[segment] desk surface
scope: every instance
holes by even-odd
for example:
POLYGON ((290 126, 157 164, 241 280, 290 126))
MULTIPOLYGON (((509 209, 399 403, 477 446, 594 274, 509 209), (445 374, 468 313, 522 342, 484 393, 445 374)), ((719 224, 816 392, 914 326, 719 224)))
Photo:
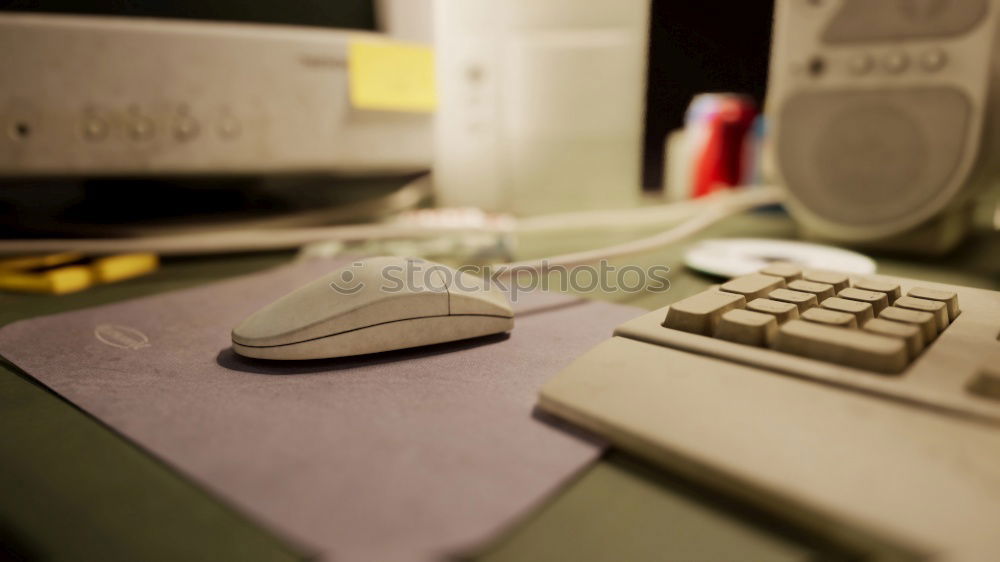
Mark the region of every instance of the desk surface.
MULTIPOLYGON (((307 554, 281 541, 160 461, 36 383, 9 363, 0 363, 0 487, 0 559, 91 560, 299 560, 307 554)), ((801 560, 818 551, 837 554, 834 547, 689 482, 613 451, 521 524, 475 556, 484 560, 732 559, 801 560)), ((186 287, 267 268, 291 259, 289 252, 170 260, 155 275, 63 297, 0 294, 0 325, 28 317, 86 307, 186 287)), ((878 259, 881 273, 1000 290, 1000 233, 978 236, 948 258, 922 262, 892 257, 878 259)), ((643 267, 661 263, 672 267, 670 292, 663 294, 597 294, 592 296, 654 309, 700 290, 713 281, 685 270, 680 261, 686 243, 628 260, 643 267)), ((782 215, 755 215, 728 221, 694 239, 727 236, 793 237, 795 227, 782 215)), ((568 243, 551 238, 524 241, 522 258, 539 257, 574 247, 610 243, 615 236, 635 236, 623 233, 576 233, 568 243)))

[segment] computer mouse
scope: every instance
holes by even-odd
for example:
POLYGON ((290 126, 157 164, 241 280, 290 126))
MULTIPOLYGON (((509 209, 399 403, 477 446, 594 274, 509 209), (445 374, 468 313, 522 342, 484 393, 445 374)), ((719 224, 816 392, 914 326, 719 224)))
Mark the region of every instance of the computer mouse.
POLYGON ((254 358, 285 360, 333 358, 375 353, 466 339, 507 332, 513 329, 514 315, 504 293, 488 279, 425 260, 397 257, 377 257, 357 261, 334 271, 276 300, 251 315, 232 331, 232 348, 238 354, 254 358))

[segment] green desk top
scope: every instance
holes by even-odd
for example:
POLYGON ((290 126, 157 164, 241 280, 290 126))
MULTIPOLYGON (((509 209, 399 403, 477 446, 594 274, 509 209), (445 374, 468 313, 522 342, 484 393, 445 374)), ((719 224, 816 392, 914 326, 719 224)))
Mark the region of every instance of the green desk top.
MULTIPOLYGON (((0 560, 299 560, 306 555, 287 544, 96 420, 34 382, 8 362, 0 365, 0 560)), ((848 556, 834 547, 679 478, 613 451, 516 527, 473 557, 484 560, 758 560, 794 560, 848 556)), ((0 294, 0 325, 28 317, 86 307, 185 287, 267 268, 290 260, 289 252, 170 260, 154 275, 63 297, 0 294)), ((922 262, 893 257, 879 258, 880 271, 889 274, 1000 290, 1000 235, 994 232, 977 237, 949 258, 922 262)), ((654 308, 695 292, 714 281, 682 269, 680 261, 685 243, 627 261, 642 266, 665 264, 672 268, 671 289, 665 294, 597 294, 589 296, 654 308)), ((727 221, 697 238, 731 236, 794 237, 793 225, 781 215, 755 215, 727 221)), ((524 257, 543 256, 566 248, 611 243, 614 237, 599 233, 577 233, 570 242, 551 239, 524 241, 524 257)))

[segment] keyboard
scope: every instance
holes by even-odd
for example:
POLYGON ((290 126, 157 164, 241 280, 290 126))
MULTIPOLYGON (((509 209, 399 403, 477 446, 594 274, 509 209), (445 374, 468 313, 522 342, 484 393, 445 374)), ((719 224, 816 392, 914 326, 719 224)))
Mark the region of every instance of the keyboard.
POLYGON ((539 408, 603 436, 614 444, 725 491, 863 553, 902 559, 991 560, 1000 552, 1000 440, 1000 292, 883 276, 856 277, 832 271, 804 271, 791 264, 775 263, 754 274, 738 277, 620 325, 611 337, 547 382, 540 393, 539 408))

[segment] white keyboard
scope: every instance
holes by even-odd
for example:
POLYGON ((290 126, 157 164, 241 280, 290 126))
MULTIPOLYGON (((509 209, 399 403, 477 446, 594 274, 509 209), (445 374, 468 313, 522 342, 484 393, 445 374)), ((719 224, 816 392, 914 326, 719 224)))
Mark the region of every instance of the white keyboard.
POLYGON ((1000 296, 998 292, 881 276, 854 278, 840 273, 803 271, 778 263, 757 273, 734 279, 623 324, 612 337, 574 362, 542 388, 539 407, 609 439, 612 443, 739 496, 863 551, 917 559, 996 560, 1000 549, 1000 296))

